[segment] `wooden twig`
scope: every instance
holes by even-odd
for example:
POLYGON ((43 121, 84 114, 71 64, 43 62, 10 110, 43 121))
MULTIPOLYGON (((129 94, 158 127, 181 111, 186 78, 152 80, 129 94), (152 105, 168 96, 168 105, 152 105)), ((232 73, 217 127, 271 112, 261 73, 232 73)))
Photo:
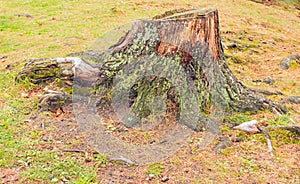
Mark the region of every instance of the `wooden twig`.
POLYGON ((42 107, 40 108, 39 109, 34 115, 33 115, 28 119, 33 120, 37 118, 39 114, 45 111, 46 111, 46 109, 42 107))
MULTIPOLYGON (((272 107, 273 112, 279 116, 283 116, 282 115, 276 108, 272 107)), ((291 118, 288 119, 293 123, 291 124, 296 124, 296 122, 291 118)))
MULTIPOLYGON (((65 152, 69 152, 80 153, 84 153, 88 152, 88 151, 76 149, 64 149, 61 151, 65 152)), ((95 151, 93 151, 92 154, 99 154, 99 152, 95 151)))
POLYGON ((274 153, 272 144, 271 139, 268 133, 268 132, 261 128, 258 128, 262 131, 260 132, 265 135, 267 143, 268 150, 268 154, 269 152, 273 157, 274 155, 274 153))
MULTIPOLYGON (((107 159, 110 161, 121 162, 131 165, 139 165, 138 163, 131 161, 131 160, 121 156, 121 157, 107 159)), ((84 153, 88 152, 88 151, 76 149, 64 149, 61 151, 66 152, 80 153, 84 153)), ((92 154, 99 154, 99 152, 95 151, 93 151, 92 154)))
POLYGON ((109 161, 117 161, 125 163, 131 165, 137 165, 135 166, 140 165, 138 163, 134 162, 129 159, 125 158, 121 156, 117 158, 110 158, 109 161))

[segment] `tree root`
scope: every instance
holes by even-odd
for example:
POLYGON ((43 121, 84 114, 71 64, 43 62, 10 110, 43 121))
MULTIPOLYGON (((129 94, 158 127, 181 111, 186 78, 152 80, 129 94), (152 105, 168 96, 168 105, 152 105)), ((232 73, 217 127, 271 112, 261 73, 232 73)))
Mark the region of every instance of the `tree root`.
POLYGON ((283 95, 283 93, 279 91, 272 92, 270 91, 261 89, 249 88, 252 92, 266 95, 283 95))
POLYGON ((283 104, 289 102, 287 103, 300 104, 300 96, 290 96, 280 101, 280 104, 283 104))
POLYGON ((270 130, 275 129, 280 129, 289 131, 296 134, 300 136, 300 126, 277 126, 273 127, 271 127, 267 128, 270 130))
POLYGON ((63 107, 65 105, 71 103, 71 96, 66 94, 64 91, 45 90, 45 94, 42 95, 39 100, 38 105, 38 110, 35 114, 30 117, 30 119, 34 119, 41 113, 45 111, 49 111, 54 112, 58 109, 63 107))

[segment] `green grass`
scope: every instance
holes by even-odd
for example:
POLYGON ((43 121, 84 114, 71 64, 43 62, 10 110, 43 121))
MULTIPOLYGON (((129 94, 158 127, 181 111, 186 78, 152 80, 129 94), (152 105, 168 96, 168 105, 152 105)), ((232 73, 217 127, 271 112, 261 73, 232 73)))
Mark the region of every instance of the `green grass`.
POLYGON ((249 121, 251 120, 251 116, 250 118, 248 113, 248 115, 245 113, 233 113, 233 114, 229 116, 225 116, 224 119, 227 122, 235 124, 240 124, 244 122, 249 121))
POLYGON ((26 167, 29 163, 30 165, 27 171, 23 173, 23 176, 32 181, 47 181, 56 182, 60 181, 76 183, 90 183, 94 181, 96 177, 96 171, 94 168, 86 166, 81 166, 76 159, 69 158, 63 159, 59 158, 56 154, 52 153, 43 153, 39 152, 32 155, 27 156, 27 161, 21 161, 26 167))
POLYGON ((284 115, 284 116, 277 117, 276 119, 271 119, 267 122, 271 125, 274 126, 288 126, 291 122, 289 117, 284 115))
MULTIPOLYGON (((92 183, 96 177, 96 169, 92 167, 84 166, 81 164, 85 161, 69 157, 65 158, 58 157, 56 152, 52 152, 48 150, 37 150, 33 147, 42 143, 40 132, 39 130, 33 130, 22 121, 27 118, 26 115, 32 110, 29 108, 34 108, 35 103, 28 99, 20 98, 21 91, 25 91, 30 89, 31 85, 27 82, 19 84, 14 84, 14 78, 15 74, 14 72, 8 73, 0 72, 0 80, 5 82, 0 82, 1 96, 1 101, 5 101, 5 105, 1 105, 0 118, 0 144, 2 149, 0 149, 0 168, 24 167, 24 170, 21 175, 29 181, 50 181, 55 183, 59 181, 69 181, 73 183, 92 183)), ((99 157, 100 160, 105 163, 104 157, 99 157)))
POLYGON ((147 165, 146 174, 150 175, 148 174, 153 174, 157 177, 161 174, 164 168, 161 164, 157 163, 153 164, 152 164, 148 166, 147 165))

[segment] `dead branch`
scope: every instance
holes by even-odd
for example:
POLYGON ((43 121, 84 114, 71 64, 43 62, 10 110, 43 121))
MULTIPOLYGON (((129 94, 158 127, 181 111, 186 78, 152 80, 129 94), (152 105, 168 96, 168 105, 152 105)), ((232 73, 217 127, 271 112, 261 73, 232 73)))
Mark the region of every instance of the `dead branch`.
POLYGON ((136 165, 134 166, 140 165, 138 163, 134 162, 129 159, 125 158, 121 156, 122 157, 114 158, 110 158, 109 161, 122 162, 126 164, 132 165, 136 165))
POLYGON ((262 131, 260 132, 265 135, 267 143, 268 150, 268 154, 269 152, 273 157, 274 155, 274 153, 272 144, 271 139, 268 133, 268 132, 261 128, 258 128, 262 131))
MULTIPOLYGON (((64 149, 61 151, 66 152, 70 152, 73 153, 71 152, 76 153, 84 153, 88 152, 88 151, 76 149, 64 149)), ((95 151, 93 151, 92 154, 99 154, 99 152, 95 151)))

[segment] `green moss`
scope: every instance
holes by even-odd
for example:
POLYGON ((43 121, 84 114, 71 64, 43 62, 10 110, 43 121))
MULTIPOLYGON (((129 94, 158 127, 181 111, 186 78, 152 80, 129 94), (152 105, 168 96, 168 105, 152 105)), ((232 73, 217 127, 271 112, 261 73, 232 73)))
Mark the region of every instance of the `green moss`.
POLYGON ((95 161, 102 167, 106 167, 105 166, 108 162, 107 156, 102 154, 98 154, 94 156, 95 161))
POLYGON ((222 154, 226 156, 233 154, 237 151, 236 150, 234 147, 228 147, 224 149, 220 149, 219 148, 218 153, 222 154))
POLYGON ((250 121, 251 119, 249 115, 244 113, 233 113, 233 114, 229 116, 225 116, 224 119, 227 122, 231 123, 235 123, 240 124, 247 121, 250 121))
POLYGON ((227 57, 226 61, 229 63, 231 63, 242 64, 246 62, 244 61, 243 58, 237 56, 231 55, 233 56, 227 56, 227 57))
POLYGON ((219 127, 221 132, 224 134, 226 134, 230 132, 231 131, 229 127, 227 126, 221 126, 219 127))
POLYGON ((260 169, 257 163, 256 164, 256 160, 252 159, 245 158, 245 160, 244 158, 242 164, 243 168, 242 166, 244 172, 248 172, 252 173, 259 170, 260 169))
POLYGON ((276 129, 269 132, 270 135, 274 141, 272 142, 274 146, 278 147, 282 145, 289 144, 300 144, 300 139, 299 135, 296 134, 289 131, 280 129, 276 129))
POLYGON ((74 89, 72 88, 60 88, 68 94, 72 94, 74 89))
MULTIPOLYGON (((299 65, 294 59, 290 64, 289 70, 298 70, 299 69, 299 65)), ((298 61, 299 63, 300 61, 300 60, 298 61)))
POLYGON ((159 176, 162 172, 164 167, 160 164, 156 163, 157 164, 152 164, 148 166, 147 165, 146 174, 150 175, 148 174, 154 174, 155 176, 159 176))

